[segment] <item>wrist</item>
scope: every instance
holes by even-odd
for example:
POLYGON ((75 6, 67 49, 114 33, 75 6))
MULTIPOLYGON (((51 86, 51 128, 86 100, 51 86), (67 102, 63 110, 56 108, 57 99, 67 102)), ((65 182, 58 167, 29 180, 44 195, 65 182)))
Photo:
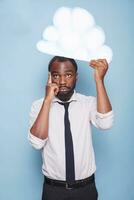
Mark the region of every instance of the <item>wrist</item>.
POLYGON ((104 84, 104 79, 97 79, 95 80, 96 84, 104 84))
POLYGON ((51 104, 52 100, 51 98, 47 97, 45 97, 44 102, 46 104, 51 104))

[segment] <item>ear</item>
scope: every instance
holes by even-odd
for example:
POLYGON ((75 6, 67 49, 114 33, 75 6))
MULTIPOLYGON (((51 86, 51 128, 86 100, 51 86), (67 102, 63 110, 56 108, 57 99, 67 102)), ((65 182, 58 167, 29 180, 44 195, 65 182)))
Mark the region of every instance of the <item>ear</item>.
POLYGON ((78 73, 76 73, 76 80, 78 80, 78 73))

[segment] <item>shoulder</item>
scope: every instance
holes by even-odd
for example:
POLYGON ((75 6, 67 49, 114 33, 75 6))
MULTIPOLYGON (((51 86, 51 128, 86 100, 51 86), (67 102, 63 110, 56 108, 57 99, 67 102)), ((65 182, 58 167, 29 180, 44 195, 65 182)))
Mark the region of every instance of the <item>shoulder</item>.
POLYGON ((41 99, 38 99, 32 102, 32 106, 30 106, 34 109, 39 109, 42 105, 44 98, 39 98, 41 99))
POLYGON ((78 101, 90 103, 89 102, 91 103, 95 101, 96 101, 96 97, 94 96, 90 96, 84 95, 80 93, 76 93, 76 94, 78 101))

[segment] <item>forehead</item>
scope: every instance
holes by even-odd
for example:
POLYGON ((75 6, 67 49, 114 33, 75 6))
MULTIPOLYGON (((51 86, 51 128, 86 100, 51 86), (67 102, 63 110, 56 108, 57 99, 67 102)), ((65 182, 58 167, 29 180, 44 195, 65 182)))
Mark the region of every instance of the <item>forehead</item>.
POLYGON ((61 62, 62 61, 57 61, 57 60, 53 62, 51 66, 51 72, 60 72, 58 73, 63 72, 70 71, 75 72, 75 68, 71 62, 69 60, 61 62))

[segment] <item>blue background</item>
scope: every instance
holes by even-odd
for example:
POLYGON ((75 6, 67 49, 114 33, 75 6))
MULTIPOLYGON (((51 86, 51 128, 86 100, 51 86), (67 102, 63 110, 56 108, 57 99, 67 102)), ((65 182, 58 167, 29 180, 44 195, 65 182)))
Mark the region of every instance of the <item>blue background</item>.
MULTIPOLYGON (((61 0, 50 1, 36 0, 0 0, 0 102, 0 190, 0 200, 40 200, 41 196, 43 179, 41 168, 42 163, 40 151, 34 150, 29 144, 27 140, 27 135, 29 115, 31 104, 34 100, 44 96, 46 79, 47 79, 47 66, 51 56, 40 53, 36 49, 36 43, 41 37, 42 32, 45 27, 52 23, 52 18, 54 13, 58 7, 65 6, 73 7, 78 6, 85 8, 92 13, 95 18, 97 24, 104 29, 106 36, 106 42, 112 49, 114 53, 113 61, 110 65, 108 74, 105 81, 115 114, 115 121, 112 129, 105 132, 94 129, 93 139, 96 157, 97 168, 96 175, 96 182, 99 194, 99 200, 134 200, 134 191, 133 187, 134 181, 134 155, 133 145, 134 141, 133 126, 134 122, 133 117, 133 107, 134 97, 132 80, 134 71, 133 64, 133 55, 134 49, 133 42, 134 28, 133 24, 134 14, 134 0, 93 0, 72 0, 65 1, 61 0)), ((93 78, 92 69, 88 68, 88 63, 78 61, 79 69, 79 80, 77 86, 77 90, 82 93, 88 95, 95 95, 95 86, 93 78)))

